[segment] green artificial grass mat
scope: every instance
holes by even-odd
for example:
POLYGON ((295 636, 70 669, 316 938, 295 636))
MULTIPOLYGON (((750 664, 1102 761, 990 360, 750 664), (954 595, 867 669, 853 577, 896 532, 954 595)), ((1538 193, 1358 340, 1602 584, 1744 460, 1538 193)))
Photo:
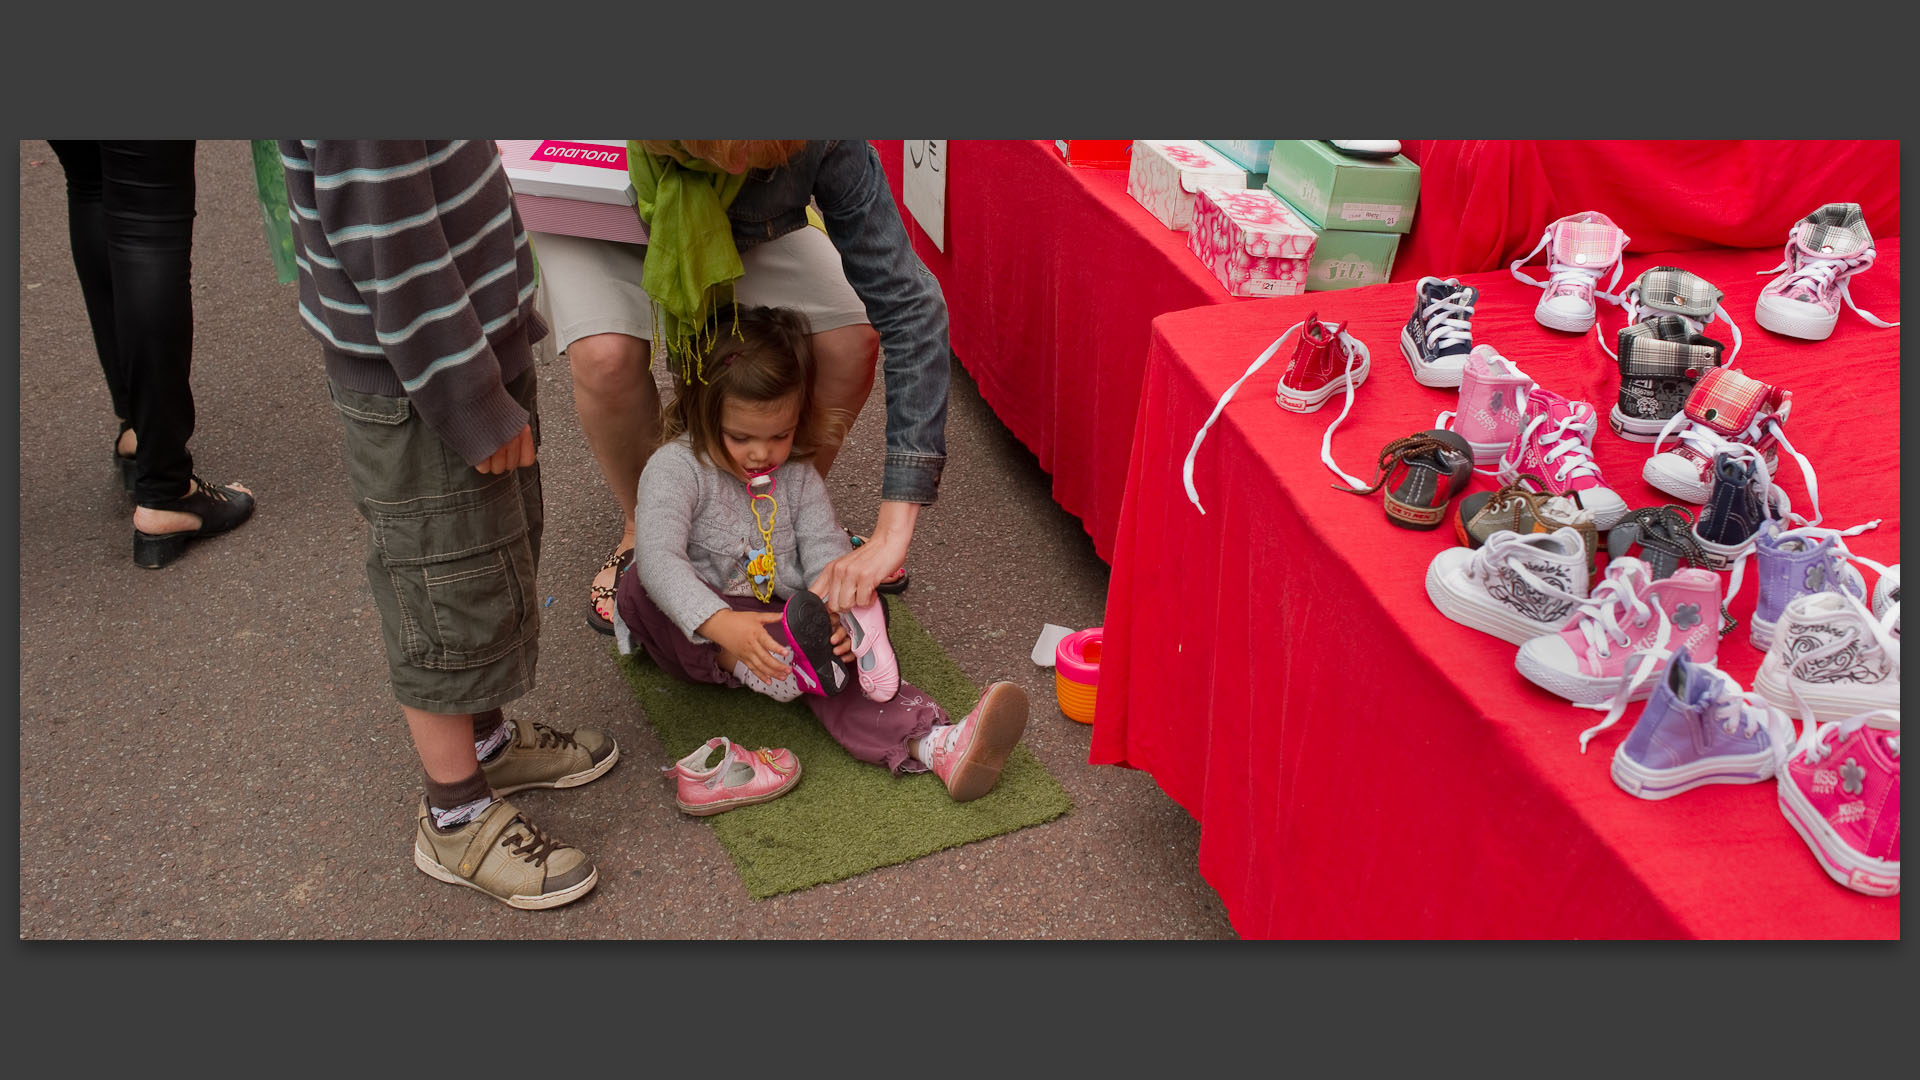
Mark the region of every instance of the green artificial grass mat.
MULTIPOLYGON (((670 677, 643 653, 624 658, 615 653, 616 661, 668 753, 670 765, 717 735, 749 748, 786 747, 799 758, 803 777, 791 792, 771 802, 737 808, 711 817, 711 824, 755 900, 844 879, 881 867, 900 864, 941 850, 1050 821, 1071 809, 1071 799, 1022 742, 1011 754, 998 784, 988 795, 965 804, 953 803, 940 780, 930 772, 894 776, 882 766, 855 760, 829 736, 801 701, 781 703, 744 689, 685 683, 670 677)), ((930 694, 956 722, 972 708, 980 693, 919 623, 898 596, 888 597, 891 641, 905 681, 930 694)), ((1034 702, 1032 714, 1044 717, 1046 702, 1034 702)))

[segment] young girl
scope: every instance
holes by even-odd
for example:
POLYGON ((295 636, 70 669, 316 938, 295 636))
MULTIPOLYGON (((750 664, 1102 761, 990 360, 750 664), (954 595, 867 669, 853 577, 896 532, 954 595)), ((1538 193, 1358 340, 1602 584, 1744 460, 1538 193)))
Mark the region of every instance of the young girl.
POLYGON ((805 319, 791 309, 735 308, 720 311, 712 344, 690 369, 674 371, 675 394, 663 417, 663 442, 643 470, 637 493, 635 566, 617 582, 615 630, 623 654, 642 648, 667 672, 685 681, 747 687, 782 701, 801 695, 831 736, 857 759, 886 766, 892 773, 935 771, 956 801, 974 800, 991 790, 1027 722, 1026 692, 1011 682, 994 683, 958 724, 924 692, 899 680, 885 636, 884 606, 878 597, 864 609, 834 614, 809 589, 827 563, 851 550, 817 470, 809 463, 830 425, 845 425, 846 417, 822 414, 811 402, 812 362, 805 319))

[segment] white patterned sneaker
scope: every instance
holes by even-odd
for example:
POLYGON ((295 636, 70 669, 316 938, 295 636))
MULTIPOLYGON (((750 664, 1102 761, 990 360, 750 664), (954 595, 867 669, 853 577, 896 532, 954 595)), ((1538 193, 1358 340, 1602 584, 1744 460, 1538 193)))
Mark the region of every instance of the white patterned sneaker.
POLYGON ((1898 710, 1900 695, 1900 643, 1891 631, 1898 618, 1897 601, 1878 619, 1860 600, 1845 592, 1818 592, 1795 597, 1783 610, 1766 656, 1754 678, 1754 690, 1778 707, 1806 721, 1828 722, 1879 709, 1898 710))
POLYGON ((1457 278, 1441 279, 1429 276, 1417 281, 1414 311, 1401 332, 1401 349, 1416 381, 1425 386, 1447 388, 1459 386, 1473 344, 1471 323, 1478 290, 1461 284, 1457 278))
POLYGON ((1457 411, 1440 412, 1433 426, 1459 434, 1472 447, 1476 465, 1495 464, 1517 435, 1524 417, 1525 401, 1535 382, 1489 344, 1473 346, 1462 368, 1457 411))
POLYGON ((1540 243, 1526 256, 1509 265, 1515 279, 1545 290, 1535 309, 1535 320, 1549 328, 1583 334, 1596 322, 1595 296, 1617 303, 1618 298, 1598 290, 1600 278, 1612 269, 1608 289, 1616 286, 1623 270, 1623 252, 1630 238, 1605 215, 1595 212, 1585 212, 1561 218, 1547 226, 1540 243), (1543 282, 1522 274, 1519 268, 1546 248, 1550 278, 1543 282))
POLYGON ((1898 606, 1900 602, 1900 564, 1894 563, 1882 573, 1876 585, 1872 602, 1872 610, 1876 618, 1885 621, 1891 612, 1891 634, 1897 640, 1900 635, 1898 606))
POLYGON ((1523 403, 1523 425, 1500 458, 1497 475, 1501 483, 1511 483, 1519 474, 1532 473, 1542 479, 1551 495, 1570 495, 1593 514, 1596 528, 1606 531, 1628 514, 1625 501, 1606 485, 1598 463, 1593 459, 1592 442, 1598 425, 1594 409, 1588 402, 1571 400, 1535 385, 1523 403))
POLYGON ((1717 658, 1720 581, 1714 572, 1689 567, 1676 570, 1669 578, 1655 579, 1646 563, 1628 556, 1609 562, 1603 579, 1567 625, 1555 633, 1539 636, 1524 642, 1516 655, 1515 667, 1532 682, 1579 705, 1618 710, 1650 693, 1673 652, 1684 645, 1695 662, 1712 663, 1717 658))
POLYGON ((1450 547, 1434 557, 1426 575, 1426 590, 1435 607, 1451 620, 1516 644, 1560 628, 1587 594, 1587 556, 1579 530, 1564 526, 1554 532, 1522 535, 1509 531, 1494 532, 1480 548, 1450 547))
POLYGON ((1898 327, 1858 308, 1851 299, 1848 282, 1852 275, 1871 266, 1875 257, 1874 244, 1858 203, 1837 203, 1824 205, 1790 228, 1781 265, 1759 273, 1783 273, 1763 288, 1756 305, 1756 321, 1776 333, 1808 340, 1825 340, 1836 326, 1842 302, 1871 324, 1883 328, 1898 327))

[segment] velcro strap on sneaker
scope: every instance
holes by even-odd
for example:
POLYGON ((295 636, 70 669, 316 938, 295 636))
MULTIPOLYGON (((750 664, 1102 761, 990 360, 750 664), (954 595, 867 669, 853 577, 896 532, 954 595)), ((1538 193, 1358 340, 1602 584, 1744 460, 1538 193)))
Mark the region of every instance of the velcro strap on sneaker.
POLYGON ((496 799, 494 805, 487 811, 474 835, 462 853, 461 861, 454 869, 462 878, 471 879, 476 874, 486 855, 517 816, 515 810, 503 800, 496 799))
POLYGON ((1795 243, 1805 254, 1829 258, 1857 254, 1873 246, 1871 235, 1865 223, 1862 208, 1853 202, 1823 206, 1805 219, 1797 231, 1795 243))
POLYGON ((1715 367, 1702 376, 1684 405, 1685 417, 1730 438, 1750 428, 1763 409, 1776 408, 1786 402, 1787 393, 1747 375, 1736 369, 1715 367))
POLYGON ((1685 319, 1676 315, 1662 315, 1622 328, 1618 336, 1620 348, 1617 363, 1623 375, 1645 377, 1677 377, 1698 378, 1705 370, 1719 366, 1724 352, 1723 343, 1691 331, 1685 319))
POLYGON ((1578 266, 1598 271, 1610 266, 1615 262, 1626 241, 1622 231, 1610 223, 1563 221, 1557 225, 1551 251, 1551 262, 1571 266, 1578 266))

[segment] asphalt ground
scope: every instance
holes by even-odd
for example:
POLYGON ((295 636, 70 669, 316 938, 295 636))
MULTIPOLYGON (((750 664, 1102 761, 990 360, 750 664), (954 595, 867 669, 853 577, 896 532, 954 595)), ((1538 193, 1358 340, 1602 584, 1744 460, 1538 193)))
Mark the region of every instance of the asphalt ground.
MULTIPOLYGON (((1141 772, 1086 764, 1091 731, 1056 708, 1051 673, 1028 658, 1043 623, 1085 628, 1102 622, 1109 574, 1077 520, 1050 501, 1048 475, 994 416, 959 363, 953 366, 946 468, 938 504, 923 512, 909 563, 913 612, 976 684, 1014 679, 1034 702, 1025 742, 1075 801, 1065 818, 834 883, 755 902, 705 821, 680 814, 657 767, 668 759, 607 653, 609 640, 584 625, 587 584, 618 535, 617 516, 577 424, 566 360, 544 350, 539 365, 546 527, 539 591, 554 598, 542 636, 537 688, 511 708, 561 727, 601 726, 620 740, 623 762, 587 787, 513 796, 535 821, 593 856, 602 876, 593 894, 563 909, 523 913, 415 870, 409 854, 421 771, 388 686, 378 622, 363 575, 364 526, 348 501, 337 420, 326 394, 318 348, 295 314, 295 287, 274 280, 245 142, 201 142, 194 246, 196 470, 213 482, 245 482, 260 502, 255 519, 233 534, 199 543, 164 571, 131 563, 131 506, 108 455, 116 429, 69 253, 62 169, 44 141, 20 142, 20 934, 22 939, 1231 939, 1221 901, 1196 871, 1197 824, 1141 772)), ((883 445, 882 387, 877 387, 829 481, 844 523, 872 524, 883 445)))

